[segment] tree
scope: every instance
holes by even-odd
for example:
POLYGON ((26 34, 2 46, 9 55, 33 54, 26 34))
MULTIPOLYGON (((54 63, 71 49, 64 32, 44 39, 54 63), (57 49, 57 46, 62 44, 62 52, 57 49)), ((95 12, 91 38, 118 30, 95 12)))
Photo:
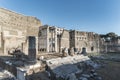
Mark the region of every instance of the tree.
POLYGON ((107 33, 106 36, 109 37, 114 38, 118 36, 118 35, 113 32, 109 32, 111 33, 107 33))
POLYGON ((109 32, 109 33, 103 35, 103 34, 99 36, 102 38, 107 42, 111 41, 112 40, 113 40, 119 36, 113 32, 109 32))

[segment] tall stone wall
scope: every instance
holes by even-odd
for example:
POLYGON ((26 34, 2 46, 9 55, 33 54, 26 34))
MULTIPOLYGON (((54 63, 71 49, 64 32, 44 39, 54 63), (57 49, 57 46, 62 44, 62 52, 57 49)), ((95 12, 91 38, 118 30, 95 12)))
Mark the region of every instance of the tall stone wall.
POLYGON ((97 34, 92 32, 88 32, 87 34, 88 40, 88 45, 89 43, 88 47, 88 51, 91 53, 97 53, 95 52, 99 53, 100 51, 100 36, 97 34))
POLYGON ((22 14, 17 13, 6 9, 0 8, 0 37, 1 35, 0 39, 0 43, 1 53, 7 54, 9 50, 13 49, 14 47, 14 49, 20 47, 24 52, 28 52, 26 50, 28 49, 23 49, 23 48, 27 47, 28 43, 27 40, 28 42, 27 38, 28 40, 28 36, 33 36, 38 37, 38 34, 39 26, 41 26, 41 23, 36 17, 26 16, 22 14))
POLYGON ((2 8, 0 8, 0 17, 1 21, 0 19, 0 25, 5 26, 1 28, 5 30, 13 30, 14 28, 15 32, 17 30, 22 30, 23 31, 23 35, 31 35, 29 36, 33 35, 37 35, 36 32, 37 31, 38 33, 38 27, 41 26, 41 22, 35 17, 27 16, 13 12, 2 8), (26 29, 26 33, 25 31, 26 29))
POLYGON ((79 52, 82 52, 82 49, 85 48, 88 53, 94 53, 99 52, 100 44, 99 46, 100 42, 100 36, 98 34, 91 32, 85 32, 81 31, 71 30, 70 33, 70 47, 76 48, 79 52))
POLYGON ((71 31, 69 32, 70 40, 70 48, 75 47, 75 31, 71 31))
POLYGON ((48 34, 47 36, 48 30, 47 32, 48 28, 47 26, 45 27, 46 26, 41 26, 39 29, 39 33, 38 37, 39 35, 38 40, 38 50, 41 52, 47 52, 47 46, 49 46, 47 42, 47 40, 48 34))
MULTIPOLYGON (((63 32, 61 38, 61 48, 70 48, 70 44, 69 35, 69 31, 67 30, 63 30, 63 32)), ((61 50, 62 52, 62 49, 61 50)))

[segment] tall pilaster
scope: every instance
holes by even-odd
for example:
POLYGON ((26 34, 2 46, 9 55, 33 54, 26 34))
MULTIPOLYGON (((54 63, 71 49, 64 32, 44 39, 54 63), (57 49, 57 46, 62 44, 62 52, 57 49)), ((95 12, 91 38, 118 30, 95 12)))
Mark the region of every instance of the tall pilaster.
POLYGON ((55 37, 55 52, 57 52, 57 28, 55 26, 55 35, 54 33, 55 37))
POLYGON ((38 53, 38 37, 36 37, 36 56, 38 53))
POLYGON ((22 45, 22 49, 25 55, 28 55, 28 45, 29 41, 28 43, 28 37, 26 37, 25 41, 22 45))
POLYGON ((4 39, 4 47, 3 52, 4 50, 4 55, 7 55, 8 54, 7 49, 7 45, 8 41, 4 39))
POLYGON ((46 34, 47 40, 46 46, 47 48, 47 52, 49 52, 49 27, 48 25, 46 33, 47 35, 46 34))

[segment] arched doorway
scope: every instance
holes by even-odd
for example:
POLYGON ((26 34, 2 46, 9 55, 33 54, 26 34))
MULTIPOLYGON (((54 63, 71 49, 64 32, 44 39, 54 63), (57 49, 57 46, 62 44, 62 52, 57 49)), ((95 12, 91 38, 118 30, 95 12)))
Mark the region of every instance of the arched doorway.
POLYGON ((87 52, 86 53, 86 48, 84 46, 82 49, 82 53, 80 54, 86 54, 87 52))
POLYGON ((94 46, 92 46, 91 49, 91 51, 94 51, 94 46))

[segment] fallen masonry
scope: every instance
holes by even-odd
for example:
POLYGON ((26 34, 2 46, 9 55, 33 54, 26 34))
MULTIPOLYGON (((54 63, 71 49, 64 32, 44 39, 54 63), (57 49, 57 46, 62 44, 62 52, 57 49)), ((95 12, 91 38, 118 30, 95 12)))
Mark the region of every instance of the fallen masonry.
POLYGON ((100 67, 100 65, 95 63, 92 61, 91 60, 88 56, 80 55, 73 55, 75 56, 70 56, 66 57, 53 59, 47 60, 46 61, 47 67, 46 69, 48 73, 51 80, 102 80, 102 78, 94 71, 100 67))
POLYGON ((8 71, 1 68, 0 69, 0 80, 17 80, 13 74, 8 71))
MULTIPOLYGON (((12 74, 19 80, 26 80, 26 78, 29 78, 27 80, 30 80, 30 77, 28 76, 35 74, 33 73, 37 73, 40 72, 40 71, 43 65, 44 66, 43 64, 42 66, 40 61, 36 61, 36 63, 30 62, 26 60, 27 61, 22 61, 21 59, 19 60, 15 58, 11 57, 7 58, 8 57, 3 57, 1 58, 0 59, 0 67, 1 67, 6 70, 10 72, 12 73, 10 74, 12 74)), ((11 80, 9 76, 9 79, 2 79, 5 80, 11 80)), ((6 75, 5 78, 8 78, 6 75)), ((12 80, 16 80, 14 79, 12 78, 12 80)))
POLYGON ((20 58, 20 60, 16 60, 18 59, 12 57, 10 58, 1 58, 0 60, 0 64, 1 62, 0 66, 6 70, 10 71, 18 80, 102 80, 102 78, 97 74, 96 69, 97 69, 101 66, 100 65, 92 61, 88 56, 80 55, 73 55, 75 56, 60 57, 45 59, 44 58, 40 60, 37 60, 36 63, 32 64, 34 63, 29 62, 29 60, 22 61, 20 58))

